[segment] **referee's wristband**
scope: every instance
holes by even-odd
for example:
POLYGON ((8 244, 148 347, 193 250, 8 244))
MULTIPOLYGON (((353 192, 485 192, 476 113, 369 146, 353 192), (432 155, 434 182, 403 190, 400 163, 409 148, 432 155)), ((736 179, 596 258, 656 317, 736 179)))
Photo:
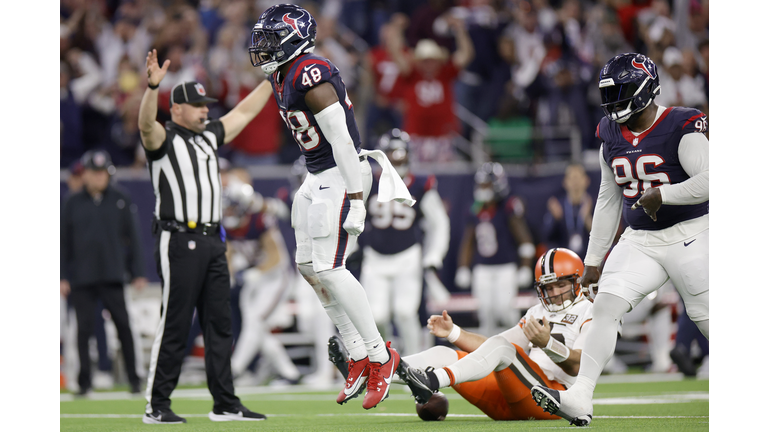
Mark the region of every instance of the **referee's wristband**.
POLYGON ((153 86, 154 85, 151 85, 148 81, 147 86, 148 88, 154 90, 158 89, 159 85, 159 83, 153 86))
POLYGON ((446 338, 449 342, 453 343, 459 338, 461 333, 461 329, 458 325, 454 324, 452 329, 448 336, 446 338))

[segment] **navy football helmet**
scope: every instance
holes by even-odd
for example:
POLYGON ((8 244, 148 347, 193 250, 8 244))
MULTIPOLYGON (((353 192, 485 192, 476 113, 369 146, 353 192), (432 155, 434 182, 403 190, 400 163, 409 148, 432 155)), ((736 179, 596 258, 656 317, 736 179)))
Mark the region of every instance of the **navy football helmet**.
POLYGON ((474 196, 476 201, 481 202, 488 202, 494 200, 501 200, 505 198, 509 195, 509 185, 502 165, 497 162, 485 162, 478 170, 475 175, 475 185, 474 196))
POLYGON ((314 50, 317 25, 315 19, 304 9, 298 6, 290 4, 281 4, 270 7, 262 14, 253 28, 251 36, 252 40, 249 50, 251 61, 254 67, 261 66, 263 71, 268 75, 274 73, 278 67, 303 53, 309 53, 314 50))
POLYGON ((409 169, 408 165, 410 137, 408 133, 397 128, 394 128, 380 137, 378 144, 378 148, 386 154, 393 166, 402 178, 407 174, 409 169))
POLYGON ((604 66, 599 75, 599 86, 602 102, 601 107, 608 118, 618 123, 624 123, 633 115, 645 109, 660 91, 659 78, 655 63, 645 55, 634 53, 625 53, 614 57, 604 66))

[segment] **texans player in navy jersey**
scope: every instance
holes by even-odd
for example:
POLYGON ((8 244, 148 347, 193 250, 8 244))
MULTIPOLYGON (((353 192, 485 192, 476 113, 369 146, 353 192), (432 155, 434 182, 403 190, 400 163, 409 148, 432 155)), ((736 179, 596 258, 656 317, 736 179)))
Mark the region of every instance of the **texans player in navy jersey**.
POLYGON ((598 84, 605 116, 598 125, 596 135, 602 142, 600 149, 601 181, 585 263, 586 267, 581 287, 594 301, 594 323, 585 343, 577 382, 567 392, 534 386, 532 394, 537 403, 547 411, 567 419, 580 426, 588 425, 593 417, 592 397, 597 379, 615 350, 618 322, 644 298, 670 279, 684 302, 688 315, 708 339, 709 303, 709 203, 707 117, 697 109, 659 106, 653 100, 660 90, 656 65, 643 54, 629 53, 613 57, 601 71, 598 84), (628 226, 606 261, 601 275, 598 268, 607 252, 622 217, 628 226), (600 292, 595 297, 598 280, 600 292))
MULTIPOLYGON (((345 267, 346 259, 365 226, 365 203, 372 183, 371 167, 360 149, 360 139, 355 120, 353 108, 338 70, 328 59, 313 54, 317 24, 308 11, 296 5, 282 4, 267 9, 253 26, 250 53, 252 64, 260 67, 267 75, 281 114, 305 157, 308 174, 294 199, 291 218, 296 237, 296 260, 300 273, 314 289, 329 316, 338 329, 350 356, 348 380, 336 400, 341 404, 358 395, 368 382, 363 407, 370 410, 388 396, 392 376, 399 364, 399 354, 384 342, 376 326, 363 287, 345 267)), ((406 189, 404 194, 393 193, 387 200, 398 199, 414 204, 406 189)), ((387 158, 383 157, 382 162, 392 171, 387 158)), ((405 187, 397 176, 402 188, 393 188, 402 192, 405 187)))
POLYGON ((478 301, 478 316, 481 334, 488 335, 497 333, 501 327, 508 328, 519 320, 521 311, 513 306, 519 287, 531 286, 533 278, 531 267, 535 252, 531 234, 524 217, 524 204, 518 197, 509 195, 509 187, 502 165, 498 163, 485 163, 476 171, 475 179, 474 202, 460 247, 458 265, 455 282, 459 288, 468 288, 471 283, 472 294, 478 301), (474 268, 470 271, 470 265, 474 262, 474 268))
POLYGON ((387 156, 417 202, 413 207, 395 201, 377 202, 378 178, 374 183, 368 203, 368 218, 370 229, 364 234, 363 262, 361 272, 361 282, 366 289, 370 304, 375 305, 373 316, 380 330, 385 335, 391 320, 395 324, 401 341, 404 355, 413 354, 421 350, 421 328, 418 312, 422 297, 422 281, 425 268, 439 269, 448 250, 450 235, 449 219, 438 190, 435 175, 415 175, 410 172, 408 161, 410 137, 407 133, 398 129, 394 129, 380 137, 379 147, 387 156))

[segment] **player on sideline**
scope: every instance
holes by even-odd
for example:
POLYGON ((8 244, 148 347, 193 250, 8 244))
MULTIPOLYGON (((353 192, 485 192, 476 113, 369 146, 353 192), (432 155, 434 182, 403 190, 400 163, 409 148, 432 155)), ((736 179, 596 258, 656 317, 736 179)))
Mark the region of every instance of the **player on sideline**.
POLYGON ((708 339, 709 303, 709 202, 707 119, 703 112, 690 108, 657 106, 653 99, 660 90, 656 65, 643 54, 627 53, 612 58, 601 71, 599 85, 605 117, 599 123, 596 134, 603 142, 600 149, 601 181, 585 262, 586 268, 581 286, 592 299, 595 293, 591 288, 599 282, 599 293, 594 300, 594 325, 584 344, 581 367, 575 384, 565 392, 536 385, 531 394, 538 404, 549 412, 560 416, 579 426, 589 425, 593 414, 592 397, 598 377, 615 350, 617 330, 621 317, 670 279, 678 291, 690 317, 708 339), (598 267, 609 249, 622 215, 628 225, 606 262, 601 276, 598 267))
POLYGON ((383 341, 376 326, 363 287, 345 267, 346 258, 364 227, 366 214, 364 203, 370 191, 372 180, 371 168, 365 156, 369 154, 384 166, 383 182, 387 187, 379 190, 379 201, 397 199, 412 205, 415 201, 382 152, 359 151, 360 141, 352 105, 338 70, 328 59, 313 55, 317 23, 306 10, 296 5, 282 4, 266 9, 252 29, 251 62, 267 74, 282 117, 291 130, 305 157, 308 175, 297 193, 291 211, 292 226, 295 230, 297 249, 295 259, 301 274, 314 289, 331 320, 337 327, 350 354, 348 379, 336 401, 341 404, 358 395, 367 383, 367 390, 362 404, 365 409, 373 408, 388 396, 391 381, 400 360, 399 353, 383 341))
MULTIPOLYGON (((468 332, 455 325, 447 312, 429 317, 428 326, 434 335, 446 338, 462 351, 456 351, 446 346, 436 346, 418 354, 403 357, 398 373, 398 382, 408 383, 418 403, 423 403, 439 388, 451 386, 467 400, 495 420, 559 419, 541 410, 529 396, 530 388, 536 384, 545 384, 562 390, 572 385, 578 372, 582 345, 591 322, 592 304, 582 294, 577 280, 584 274, 584 265, 578 255, 568 249, 556 248, 549 250, 539 258, 535 271, 535 286, 541 303, 529 309, 517 325, 493 337, 468 332)), ((333 346, 329 345, 330 358, 334 358, 333 346)))

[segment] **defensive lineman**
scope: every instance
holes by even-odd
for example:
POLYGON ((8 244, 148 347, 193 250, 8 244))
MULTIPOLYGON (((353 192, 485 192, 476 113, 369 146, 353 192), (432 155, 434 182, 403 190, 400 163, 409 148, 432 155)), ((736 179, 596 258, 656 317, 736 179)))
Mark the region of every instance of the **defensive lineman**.
POLYGON ((628 53, 617 56, 610 60, 601 71, 599 84, 605 116, 598 125, 596 134, 603 142, 600 149, 601 181, 585 263, 586 268, 582 286, 592 298, 594 291, 589 287, 599 281, 600 288, 594 304, 594 325, 585 342, 580 370, 576 383, 567 391, 563 392, 540 386, 532 388, 533 398, 547 411, 561 416, 580 426, 588 425, 593 417, 592 397, 597 379, 615 349, 617 330, 620 319, 646 296, 671 280, 684 302, 688 315, 708 339, 709 229, 708 148, 706 115, 695 109, 679 107, 667 108, 656 105, 653 99, 659 91, 659 82, 655 64, 643 54, 628 53), (601 277, 598 267, 609 248, 622 216, 629 225, 606 261, 601 277))
POLYGON ((417 202, 413 207, 395 201, 381 202, 377 201, 378 179, 375 183, 368 205, 368 219, 372 228, 364 234, 363 260, 361 272, 361 282, 366 290, 370 304, 376 305, 373 314, 379 329, 386 329, 392 320, 398 330, 404 354, 414 354, 421 349, 420 338, 422 334, 418 311, 422 296, 422 283, 425 269, 433 271, 442 267, 442 263, 449 246, 450 232, 450 222, 437 188, 437 181, 434 175, 425 176, 413 174, 409 168, 409 135, 399 129, 393 129, 380 138, 379 147, 388 157, 417 202))
POLYGON ((300 273, 314 289, 329 316, 338 329, 351 356, 348 379, 336 401, 341 404, 358 395, 368 382, 363 407, 369 410, 387 397, 392 377, 399 363, 399 354, 383 341, 374 322, 364 289, 345 267, 346 258, 364 227, 366 211, 364 205, 371 187, 372 177, 366 154, 375 157, 385 169, 384 183, 390 189, 379 189, 379 201, 399 199, 411 205, 415 202, 400 178, 392 173, 393 169, 383 153, 359 152, 360 141, 352 105, 337 68, 328 60, 313 54, 317 24, 307 10, 295 5, 281 4, 267 9, 253 27, 250 51, 252 64, 260 67, 267 74, 282 116, 306 158, 307 176, 294 199, 291 216, 297 244, 296 259, 300 273))

